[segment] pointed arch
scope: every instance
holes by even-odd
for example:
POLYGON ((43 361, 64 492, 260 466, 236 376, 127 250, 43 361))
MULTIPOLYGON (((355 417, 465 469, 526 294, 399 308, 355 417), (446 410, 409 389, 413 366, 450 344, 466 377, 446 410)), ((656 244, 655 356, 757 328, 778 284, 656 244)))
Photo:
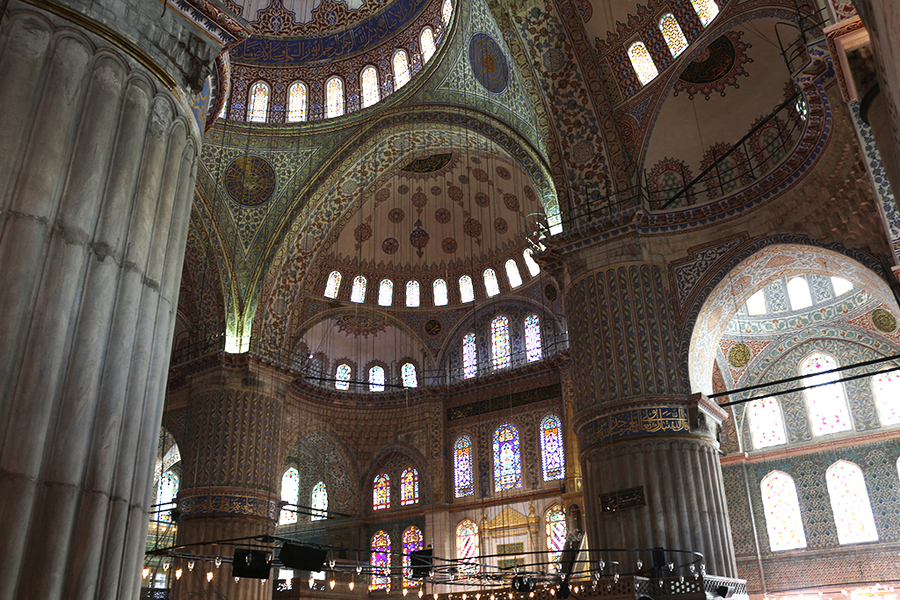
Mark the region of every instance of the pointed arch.
POLYGON ((371 590, 384 590, 389 592, 391 587, 391 581, 390 572, 391 542, 390 537, 385 531, 381 530, 373 534, 371 545, 371 565, 372 571, 370 587, 371 590))
POLYGON ((632 66, 641 84, 645 85, 654 79, 658 74, 658 70, 649 52, 643 42, 638 41, 631 44, 628 50, 628 55, 632 66))
POLYGON ((498 295, 500 291, 499 285, 496 273, 493 269, 489 268, 483 272, 483 277, 487 295, 491 297, 498 295))
POLYGON ((360 76, 362 108, 366 108, 375 104, 380 100, 380 91, 378 80, 378 75, 376 67, 372 65, 368 65, 362 71, 360 76))
POLYGON ((287 122, 302 122, 307 120, 308 92, 306 85, 298 81, 291 84, 288 91, 288 109, 287 122))
POLYGON ((896 370, 873 376, 871 382, 874 397, 882 426, 900 423, 900 370, 896 370))
POLYGON ((337 76, 332 76, 327 80, 325 85, 326 105, 326 118, 335 118, 344 114, 344 84, 342 79, 337 76))
POLYGON ((426 63, 431 59, 435 52, 434 34, 430 27, 424 27, 420 35, 420 47, 424 64, 426 63))
POLYGON ((404 506, 419 503, 419 475, 417 470, 413 467, 409 467, 403 471, 401 478, 401 505, 404 506))
POLYGON ((561 420, 556 414, 548 414, 540 423, 540 439, 543 479, 544 481, 561 480, 565 475, 565 462, 563 437, 561 420))
POLYGON ((385 370, 383 366, 379 365, 374 365, 369 370, 368 378, 369 382, 369 391, 376 392, 385 391, 385 370))
POLYGON ((493 435, 494 489, 497 492, 522 488, 522 469, 519 432, 513 424, 507 422, 496 429, 493 435))
POLYGON ((552 564, 559 562, 566 541, 567 531, 567 525, 565 512, 561 505, 553 505, 547 512, 545 516, 545 523, 546 539, 548 554, 548 562, 552 564))
POLYGON ((828 491, 840 545, 879 540, 862 469, 855 464, 841 460, 830 466, 826 472, 826 479, 828 491))
POLYGON ((311 505, 312 511, 311 520, 323 520, 327 518, 328 504, 328 495, 326 486, 324 482, 320 481, 313 488, 311 494, 311 505))
POLYGON ((698 16, 703 26, 705 27, 715 19, 719 12, 719 8, 714 0, 691 0, 692 7, 698 16))
POLYGON ((789 280, 787 284, 787 288, 791 309, 795 311, 812 306, 812 300, 808 283, 805 277, 799 276, 789 280))
POLYGON ((465 574, 472 574, 477 572, 477 565, 474 561, 479 554, 479 549, 480 545, 478 528, 475 522, 470 519, 465 519, 458 524, 456 531, 456 557, 460 564, 458 567, 459 572, 465 574))
POLYGON ((393 71, 394 75, 394 87, 395 91, 398 90, 408 83, 410 79, 410 73, 408 56, 405 50, 401 49, 397 49, 394 53, 392 60, 393 71))
POLYGON ((474 287, 472 278, 468 275, 464 275, 459 278, 460 298, 462 303, 466 303, 474 301, 474 287))
POLYGON ((393 282, 389 279, 383 279, 379 285, 378 305, 383 306, 392 306, 393 282))
POLYGON ((367 281, 365 277, 361 275, 359 275, 354 278, 351 290, 350 301, 356 303, 364 303, 366 294, 367 281))
POLYGON ((518 287, 522 284, 522 279, 516 261, 513 259, 508 259, 505 264, 505 268, 511 289, 514 289, 518 287))
POLYGON ((166 522, 172 522, 171 512, 179 489, 179 477, 169 469, 159 477, 156 492, 156 517, 159 521, 166 522))
POLYGON ((747 413, 753 447, 757 449, 783 444, 787 442, 782 412, 777 398, 773 397, 757 399, 747 405, 747 413))
POLYGON ((261 122, 263 123, 267 121, 270 90, 269 85, 262 81, 258 81, 251 86, 249 94, 247 117, 247 121, 254 122, 261 122))
POLYGON ((499 315, 491 321, 491 349, 492 365, 494 370, 502 369, 510 366, 511 362, 510 336, 509 333, 509 319, 503 315, 499 315))
POLYGON ((799 502, 794 481, 788 474, 780 471, 773 471, 764 477, 760 484, 770 547, 772 551, 779 551, 806 547, 806 540, 801 515, 799 502))
POLYGON ((531 314, 525 318, 524 325, 526 353, 526 362, 532 362, 541 360, 542 356, 542 347, 540 323, 540 317, 536 314, 531 314))
POLYGON ((390 477, 385 473, 380 473, 373 479, 373 510, 385 510, 390 508, 390 477))
POLYGON ((476 376, 478 367, 477 362, 477 350, 475 336, 474 332, 468 332, 463 338, 462 346, 463 368, 464 378, 468 379, 476 376))
POLYGON ((540 267, 533 258, 533 252, 530 248, 526 248, 523 252, 523 258, 525 262, 531 277, 536 277, 540 272, 540 267))
POLYGON ((418 307, 420 303, 420 287, 418 282, 414 280, 409 280, 406 285, 406 307, 418 307))
POLYGON ((455 497, 459 498, 474 494, 473 477, 473 467, 472 444, 471 438, 467 435, 461 435, 457 439, 454 445, 454 479, 455 497))
POLYGON ((672 57, 676 58, 689 46, 688 42, 675 16, 671 13, 666 13, 660 19, 658 25, 672 57))
POLYGON ((816 351, 800 363, 800 374, 806 376, 803 382, 807 388, 804 392, 813 434, 819 436, 853 429, 843 386, 838 380, 840 375, 836 373, 821 373, 838 368, 838 363, 832 356, 816 351), (835 382, 830 385, 818 385, 828 382, 835 382))
POLYGON ((448 289, 446 281, 443 279, 439 278, 434 280, 433 285, 433 298, 435 306, 444 306, 448 304, 448 289))
POLYGON ((402 383, 404 388, 418 388, 418 379, 415 365, 409 361, 403 364, 401 369, 402 383))
POLYGON ((341 390, 349 390, 349 384, 352 369, 347 363, 340 363, 336 369, 335 378, 335 388, 341 390))
POLYGON ((411 559, 410 554, 423 549, 423 534, 416 526, 410 526, 404 532, 402 537, 403 555, 403 586, 408 587, 419 586, 420 582, 412 579, 411 559))
MULTIPOLYGON (((283 473, 281 484, 281 500, 295 506, 299 503, 299 473, 296 468, 290 467, 283 473)), ((296 509, 291 510, 283 509, 280 514, 279 523, 280 525, 297 523, 297 514, 296 509)))

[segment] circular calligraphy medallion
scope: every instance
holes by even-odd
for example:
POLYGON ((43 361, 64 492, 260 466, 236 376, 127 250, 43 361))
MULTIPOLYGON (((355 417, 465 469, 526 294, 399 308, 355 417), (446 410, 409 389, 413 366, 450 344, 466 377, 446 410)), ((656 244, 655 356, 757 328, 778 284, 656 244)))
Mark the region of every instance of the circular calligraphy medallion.
POLYGON ((881 308, 878 308, 871 312, 871 319, 874 326, 879 330, 886 333, 891 333, 897 329, 897 321, 893 314, 886 310, 881 308))
POLYGON ((383 252, 390 255, 396 253, 399 248, 399 244, 398 240, 392 237, 389 237, 384 240, 382 244, 382 248, 383 252))
POLYGON ((476 78, 482 86, 489 91, 495 93, 501 93, 506 89, 509 79, 509 71, 506 59, 501 48, 493 38, 483 33, 477 33, 471 39, 469 45, 469 60, 476 78))
POLYGON ((275 189, 275 172, 271 165, 262 158, 247 155, 237 158, 230 163, 225 172, 224 181, 226 190, 234 201, 245 206, 258 206, 268 201, 275 189))
POLYGON ((729 363, 736 368, 743 368, 749 363, 751 356, 751 349, 744 343, 737 343, 729 350, 728 357, 729 363))
POLYGON ((442 325, 440 321, 436 319, 429 319, 424 325, 424 329, 426 333, 430 336, 435 336, 440 335, 442 329, 442 325))
POLYGON ((547 299, 552 302, 557 299, 557 290, 555 286, 549 283, 545 287, 544 292, 547 299))

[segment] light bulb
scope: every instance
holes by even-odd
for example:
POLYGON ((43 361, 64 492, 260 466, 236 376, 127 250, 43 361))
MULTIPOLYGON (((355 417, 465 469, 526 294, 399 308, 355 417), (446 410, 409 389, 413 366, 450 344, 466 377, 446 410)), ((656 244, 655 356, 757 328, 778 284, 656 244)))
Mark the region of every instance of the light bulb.
POLYGON ((637 562, 637 569, 640 570, 643 566, 643 561, 640 559, 638 559, 637 562))
POLYGON ((535 597, 535 593, 533 591, 529 593, 529 598, 533 598, 535 597))
POLYGON ((408 592, 408 589, 405 587, 404 586, 402 593, 403 596, 407 596, 408 592))
POLYGON ((601 559, 598 564, 599 569, 602 571, 605 567, 605 561, 601 559))
POLYGON ((314 579, 311 577, 310 576, 308 583, 310 589, 312 589, 314 585, 314 579))
POLYGON ((360 565, 357 565, 356 570, 356 572, 358 575, 361 574, 362 568, 360 565))
POLYGON ((215 565, 218 569, 221 565, 222 561, 220 557, 216 557, 215 561, 215 565))
POLYGON ((669 562, 667 566, 669 571, 673 571, 674 569, 674 564, 673 562, 669 562))
POLYGON ((513 599, 513 594, 512 592, 508 592, 510 593, 508 594, 510 599, 511 600, 513 599))
POLYGON ((351 591, 354 589, 355 585, 353 580, 351 580, 348 586, 351 591))
POLYGON ((190 571, 192 571, 194 567, 194 561, 192 560, 188 562, 188 567, 190 571))
POLYGON ((437 600, 438 598, 438 594, 436 591, 433 595, 434 600, 437 600))
POLYGON ((577 594, 579 591, 579 587, 577 586, 576 585, 573 589, 573 591, 577 594))
POLYGON ((468 594, 464 593, 462 595, 462 600, 467 600, 467 595, 468 594))
POLYGON ((418 593, 418 597, 421 598, 422 598, 424 594, 422 589, 420 588, 418 593))
POLYGON ((240 579, 239 577, 234 577, 235 583, 237 583, 241 580, 240 579))
POLYGON ((213 575, 212 571, 209 571, 206 577, 208 582, 211 582, 212 578, 213 580, 213 575))
POLYGON ((551 596, 555 596, 556 592, 557 591, 553 588, 551 588, 550 591, 551 596))
POLYGON ((333 559, 329 561, 329 568, 333 570, 335 566, 335 559, 334 561, 333 559))
POLYGON ((334 589, 336 583, 334 579, 331 579, 329 583, 329 585, 330 589, 334 589))
POLYGON ((142 578, 147 578, 150 572, 150 569, 146 567, 142 569, 142 578))
POLYGON ((164 570, 168 570, 170 566, 170 563, 166 562, 164 563, 163 564, 163 568, 164 570))
POLYGON ((176 579, 180 579, 182 575, 183 572, 181 568, 179 568, 175 571, 175 575, 176 579))

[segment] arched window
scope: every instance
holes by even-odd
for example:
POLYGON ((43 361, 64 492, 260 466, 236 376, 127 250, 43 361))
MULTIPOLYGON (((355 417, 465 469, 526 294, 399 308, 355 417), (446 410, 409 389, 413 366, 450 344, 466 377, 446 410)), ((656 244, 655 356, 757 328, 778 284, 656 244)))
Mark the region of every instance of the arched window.
POLYGON ((853 288, 853 284, 845 279, 837 277, 830 277, 835 296, 840 296, 847 292, 851 291, 853 288))
POLYGON ((828 468, 826 475, 827 486, 840 544, 847 544, 879 540, 862 471, 857 465, 846 461, 838 461, 828 468))
POLYGON ((679 56, 689 45, 681 28, 673 14, 667 13, 659 20, 659 26, 668 47, 673 58, 679 56))
POLYGON ((374 534, 372 541, 371 566, 372 570, 370 590, 383 590, 390 591, 391 583, 390 570, 391 542, 390 537, 385 531, 381 530, 374 534))
POLYGON ((880 421, 882 426, 900 423, 900 370, 890 371, 872 377, 872 386, 874 399, 879 412, 880 421))
POLYGON ((485 286, 487 295, 491 297, 498 295, 500 292, 498 280, 495 271, 489 268, 484 271, 483 276, 485 286))
POLYGON ((849 414, 843 386, 840 382, 818 387, 807 387, 819 384, 827 383, 839 379, 839 374, 833 373, 815 374, 837 368, 838 364, 833 357, 823 353, 814 353, 802 362, 800 366, 800 375, 808 376, 802 381, 807 388, 804 392, 811 421, 813 434, 818 436, 853 429, 849 414))
POLYGON ((474 494, 473 479, 473 469, 472 444, 469 435, 463 435, 456 439, 454 447, 454 468, 455 498, 464 497, 474 494))
POLYGON ((306 86, 301 82, 295 82, 289 87, 288 94, 288 113, 287 118, 288 122, 307 121, 307 115, 308 95, 306 86))
POLYGON ((542 346, 541 339, 540 322, 539 317, 535 314, 527 316, 524 322, 526 354, 526 361, 531 362, 541 360, 542 356, 542 346))
POLYGON ((761 480, 761 491, 771 551, 789 550, 806 547, 806 541, 795 484, 793 479, 785 473, 778 471, 773 471, 761 480))
POLYGON ((471 277, 467 275, 464 275, 459 278, 460 297, 462 303, 465 303, 474 301, 474 285, 471 277))
POLYGON ((751 316, 761 316, 767 314, 766 304, 764 290, 761 289, 755 293, 746 302, 748 314, 751 316))
POLYGON ((540 438, 543 476, 543 481, 562 480, 565 475, 565 467, 563 437, 560 418, 554 414, 549 414, 540 422, 540 438))
POLYGON ((478 566, 474 560, 479 554, 479 539, 478 528, 474 521, 465 518, 456 528, 456 557, 459 562, 458 571, 463 574, 473 574, 477 572, 478 566))
POLYGON ((642 42, 635 42, 628 48, 628 56, 641 84, 645 85, 651 81, 658 75, 658 71, 649 52, 646 47, 642 42))
POLYGON ((566 539, 567 531, 567 526, 565 513, 563 509, 560 505, 555 505, 547 511, 545 519, 546 535, 549 563, 553 564, 559 562, 566 539))
POLYGON ((408 281, 406 285, 406 307, 418 307, 420 300, 419 283, 416 281, 408 281))
POLYGON ((444 279, 436 279, 433 283, 433 297, 435 306, 443 306, 448 304, 448 290, 446 282, 444 279))
POLYGON ((531 277, 534 277, 538 275, 540 271, 540 267, 534 260, 532 256, 533 252, 530 248, 524 250, 523 254, 523 258, 525 262, 531 277))
POLYGON ((320 481, 313 488, 311 494, 311 506, 312 510, 311 521, 327 519, 328 499, 327 489, 325 483, 320 481))
POLYGON ((703 26, 705 27, 719 14, 719 8, 714 0, 691 0, 691 3, 703 26))
POLYGON ((522 284, 521 276, 517 264, 514 259, 510 259, 505 262, 505 267, 508 279, 509 279, 510 287, 514 289, 522 284))
POLYGON ((177 496, 179 485, 179 478, 171 471, 167 471, 161 475, 158 483, 156 492, 156 501, 159 521, 168 522, 172 522, 171 512, 174 507, 173 504, 177 496))
POLYGON ((794 311, 812 306, 812 301, 808 284, 804 277, 795 277, 788 282, 787 287, 791 308, 794 311))
POLYGON ((380 101, 377 69, 374 66, 370 65, 363 69, 360 78, 361 82, 362 100, 362 109, 371 106, 380 101))
POLYGON ((410 74, 408 58, 407 54, 405 50, 400 49, 394 52, 392 63, 394 76, 394 89, 397 90, 404 86, 410 79, 410 74))
POLYGON ((408 362, 403 365, 401 369, 402 382, 404 388, 414 388, 418 387, 417 374, 414 363, 408 362))
POLYGON ((340 116, 344 114, 344 89, 343 82, 338 76, 333 76, 327 80, 325 87, 326 93, 326 118, 332 118, 340 116))
POLYGON ((390 279, 384 279, 380 282, 379 289, 378 305, 382 306, 391 306, 392 302, 393 284, 390 279))
POLYGON ((297 517, 296 506, 299 502, 299 475, 298 470, 292 467, 286 470, 283 475, 281 485, 281 500, 295 507, 291 510, 283 509, 280 514, 279 525, 297 523, 297 517))
POLYGON ((477 354, 475 336, 474 332, 470 332, 465 335, 463 339, 463 366, 464 378, 468 379, 477 375, 477 354))
POLYGON ((425 27, 422 31, 420 37, 420 47, 423 59, 423 63, 427 63, 434 54, 435 50, 434 38, 432 29, 429 27, 425 27))
POLYGON ((495 492, 522 488, 522 471, 519 435, 517 428, 509 423, 504 423, 493 434, 494 485, 495 492))
POLYGON ((783 444, 787 442, 785 431, 783 417, 778 400, 772 397, 758 399, 752 402, 746 407, 753 447, 757 449, 783 444))
POLYGON ((421 531, 415 526, 411 526, 404 531, 402 538, 403 548, 403 587, 410 587, 418 586, 420 582, 412 579, 412 573, 410 555, 413 552, 423 550, 423 536, 421 531))
POLYGON ((491 346, 492 364, 494 369, 501 369, 507 367, 511 364, 509 331, 509 319, 501 314, 491 321, 491 346))
POLYGON ((367 282, 366 277, 359 275, 354 278, 350 299, 353 303, 363 303, 365 299, 367 282))
POLYGON ((253 122, 266 122, 269 100, 270 91, 268 85, 262 81, 258 81, 250 88, 248 106, 247 120, 253 122))
POLYGON ((336 368, 335 384, 335 388, 341 390, 349 390, 349 382, 351 374, 351 367, 343 362, 336 368))
POLYGON ((337 297, 341 282, 342 277, 340 272, 336 271, 332 271, 329 276, 326 285, 324 296, 330 298, 335 299, 337 297))
POLYGON ((419 476, 417 471, 414 467, 409 467, 401 474, 401 505, 404 506, 418 503, 419 499, 419 476))
POLYGON ((381 473, 374 478, 373 483, 373 509, 376 510, 390 509, 390 477, 385 473, 381 473))
POLYGON ((373 392, 385 391, 385 371, 383 367, 378 365, 370 367, 369 374, 369 390, 373 392))
POLYGON ((444 0, 442 7, 442 20, 445 26, 449 24, 452 16, 453 8, 451 0, 444 0))

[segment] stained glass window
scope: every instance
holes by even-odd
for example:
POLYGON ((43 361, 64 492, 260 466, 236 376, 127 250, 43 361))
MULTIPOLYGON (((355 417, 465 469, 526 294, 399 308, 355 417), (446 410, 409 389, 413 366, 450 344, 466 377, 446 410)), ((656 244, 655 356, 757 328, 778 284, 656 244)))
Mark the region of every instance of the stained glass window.
POLYGON ((524 260, 531 276, 534 277, 538 275, 540 271, 540 267, 534 260, 532 256, 533 252, 530 248, 524 250, 523 255, 524 260))
POLYGON ((406 307, 418 307, 420 302, 419 283, 416 281, 408 281, 406 285, 406 307))
POLYGON ((445 25, 448 25, 451 19, 453 10, 452 1, 450 0, 444 0, 442 7, 442 20, 445 25))
POLYGON ((827 487, 838 533, 839 544, 847 544, 879 540, 863 474, 858 465, 845 461, 837 461, 826 472, 827 487))
POLYGON ((645 45, 641 42, 635 42, 628 48, 628 56, 641 84, 645 85, 651 81, 658 75, 658 71, 645 45))
POLYGON ((467 275, 462 275, 459 279, 460 296, 461 302, 465 303, 474 301, 474 285, 471 277, 467 275))
POLYGON ((483 274, 484 282, 487 294, 490 297, 497 296, 500 292, 498 280, 495 271, 489 268, 485 270, 483 274))
POLYGON ((320 481, 313 487, 311 495, 311 505, 312 511, 311 520, 322 520, 327 518, 328 500, 327 489, 325 483, 320 481))
POLYGON ((168 522, 172 522, 171 511, 174 507, 172 504, 175 500, 179 487, 179 478, 171 471, 167 471, 161 475, 157 486, 156 501, 159 521, 168 522))
POLYGON ((524 322, 525 328, 526 362, 539 361, 542 357, 542 346, 541 339, 540 322, 539 317, 535 314, 527 316, 524 322))
POLYGON ((473 475, 472 466, 473 464, 471 439, 466 434, 457 438, 454 447, 454 466, 455 496, 456 498, 472 495, 474 491, 473 484, 473 475))
POLYGON ((501 369, 511 365, 509 327, 509 321, 507 317, 500 315, 495 318, 491 323, 491 346, 492 364, 494 369, 501 369))
POLYGON ((779 471, 773 471, 761 480, 761 490, 770 546, 772 551, 786 550, 806 547, 806 541, 795 484, 791 476, 779 471))
POLYGON ((404 86, 410 79, 410 73, 408 59, 406 52, 402 49, 395 52, 393 58, 393 69, 395 82, 394 85, 394 89, 397 90, 404 86))
POLYGON ((354 279, 350 298, 351 302, 359 303, 363 303, 365 299, 367 282, 366 278, 361 275, 357 275, 354 279))
MULTIPOLYGON (((281 488, 281 500, 293 505, 297 505, 299 501, 299 475, 298 470, 292 467, 286 470, 282 477, 281 488)), ((297 523, 297 517, 296 508, 291 510, 283 509, 280 514, 279 525, 297 523)))
POLYGON ((337 297, 341 282, 342 277, 340 272, 336 271, 332 271, 329 276, 327 281, 324 296, 330 298, 335 299, 337 297))
POLYGON ((409 467, 401 474, 401 506, 409 505, 418 503, 419 499, 419 478, 417 470, 413 467, 409 467))
POLYGON ((463 339, 463 365, 464 377, 467 379, 476 376, 477 372, 477 352, 476 347, 475 334, 471 332, 465 335, 463 339))
POLYGON ((563 508, 559 505, 555 505, 550 508, 546 514, 546 535, 549 563, 558 563, 565 544, 567 532, 566 516, 563 508))
POLYGON ((777 399, 773 397, 757 399, 747 405, 747 411, 753 447, 758 449, 787 443, 784 425, 783 416, 777 399))
POLYGON ((372 571, 370 590, 383 590, 390 591, 391 584, 390 571, 391 539, 387 533, 382 530, 376 533, 372 539, 371 565, 372 571))
POLYGON ((505 267, 511 288, 515 288, 522 284, 522 281, 518 266, 514 259, 510 259, 505 262, 505 267))
POLYGON ((879 413, 881 424, 882 426, 900 423, 900 371, 892 371, 877 375, 872 377, 872 382, 873 394, 879 413))
POLYGON ((351 374, 351 368, 349 365, 342 363, 336 369, 335 385, 336 389, 343 390, 349 390, 349 382, 351 374))
POLYGON ((704 27, 708 25, 719 13, 719 8, 714 0, 691 0, 691 3, 701 22, 704 27))
POLYGON ((433 294, 435 306, 443 306, 448 304, 448 288, 445 279, 436 279, 433 283, 433 294))
POLYGON ((673 14, 667 13, 659 20, 659 27, 661 31, 672 56, 677 57, 688 47, 688 43, 681 28, 673 14))
POLYGON ((752 295, 747 301, 747 308, 749 316, 761 316, 767 314, 764 290, 761 289, 752 295))
POLYGON ((493 434, 494 485, 495 492, 522 488, 522 471, 519 435, 517 428, 509 423, 504 423, 493 434))
POLYGON ((791 308, 794 311, 811 306, 813 305, 808 284, 805 278, 801 277, 795 277, 788 282, 787 287, 791 308))
POLYGON ((369 371, 369 390, 375 392, 385 391, 385 371, 383 367, 378 365, 372 366, 369 371))
POLYGON ((375 476, 373 483, 373 509, 377 510, 390 509, 390 477, 385 473, 375 476))
POLYGON ((250 89, 249 96, 247 120, 253 122, 266 122, 270 92, 267 84, 261 81, 254 84, 250 89))
POLYGON ((853 290, 853 284, 845 279, 837 277, 832 277, 830 278, 834 290, 835 296, 840 296, 849 291, 853 290))
MULTIPOLYGON (((848 411, 846 399, 842 384, 838 382, 830 385, 809 388, 804 391, 812 425, 813 434, 818 436, 851 429, 852 425, 848 411)), ((803 380, 804 386, 810 386, 839 380, 839 373, 815 374, 837 368, 838 364, 831 356, 821 353, 814 353, 802 362, 800 369, 800 375, 812 375, 803 380)))
POLYGON ((560 418, 554 414, 545 416, 540 425, 542 466, 543 467, 543 481, 562 480, 565 475, 564 449, 561 422, 560 418))
POLYGON ((361 72, 362 102, 362 107, 365 108, 373 105, 379 101, 379 94, 378 77, 376 67, 369 65, 361 72))
POLYGON ((423 549, 423 536, 421 531, 415 526, 411 526, 404 531, 402 538, 403 550, 403 586, 408 587, 420 585, 418 581, 412 579, 412 571, 410 553, 423 549))
POLYGON ((308 98, 306 85, 301 82, 295 82, 289 87, 288 96, 288 113, 287 118, 288 122, 307 121, 307 112, 308 98))
POLYGON ((408 362, 402 365, 401 371, 403 386, 406 388, 414 388, 418 387, 417 374, 415 364, 408 362))
POLYGON ((381 306, 391 306, 392 302, 393 284, 390 279, 385 279, 380 282, 379 289, 378 304, 381 306))
POLYGON ((469 519, 465 519, 456 527, 456 555, 459 562, 458 571, 463 574, 473 574, 477 572, 478 567, 475 561, 479 554, 479 539, 478 528, 475 522, 469 519))
POLYGON ((428 62, 435 52, 435 48, 433 32, 430 27, 427 27, 422 30, 420 37, 420 46, 424 63, 428 62))
POLYGON ((325 88, 326 90, 326 118, 332 118, 340 116, 344 114, 344 95, 343 82, 338 76, 334 76, 327 80, 325 88))

